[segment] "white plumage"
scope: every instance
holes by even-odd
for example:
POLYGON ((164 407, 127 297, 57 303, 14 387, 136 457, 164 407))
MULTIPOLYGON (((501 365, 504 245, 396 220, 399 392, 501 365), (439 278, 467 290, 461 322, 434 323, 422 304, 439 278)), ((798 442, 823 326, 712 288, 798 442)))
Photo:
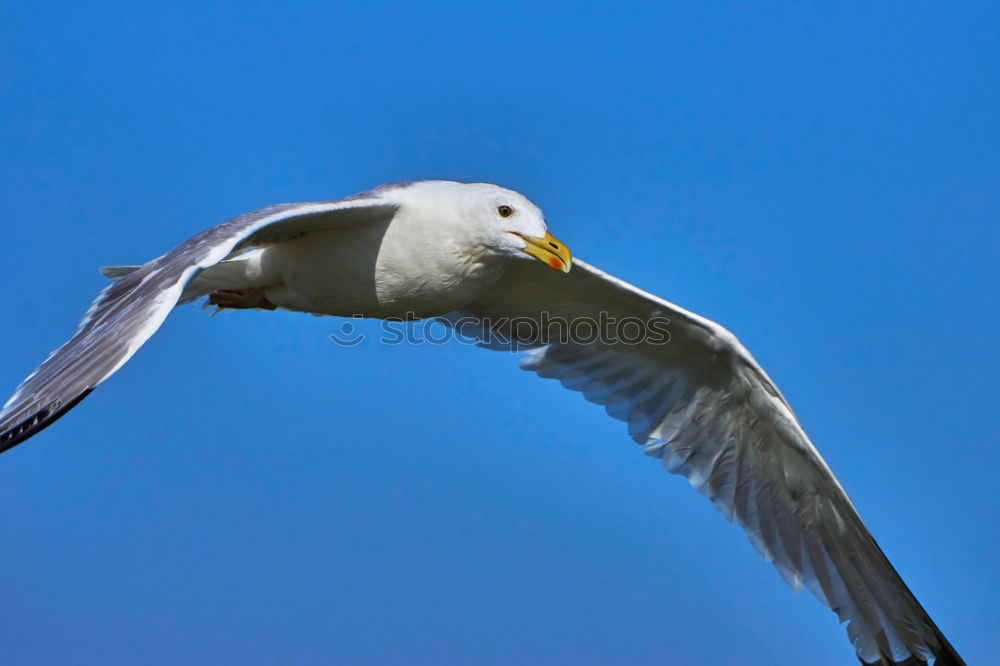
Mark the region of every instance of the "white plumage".
POLYGON ((728 518, 744 528, 752 543, 794 589, 804 585, 844 621, 857 654, 864 664, 959 664, 963 663, 888 562, 778 389, 738 340, 718 325, 569 257, 568 250, 549 234, 541 211, 519 193, 488 184, 419 181, 384 186, 337 201, 278 205, 240 216, 196 235, 173 250, 141 266, 105 269, 116 280, 96 298, 73 337, 20 385, 0 415, 0 452, 12 447, 52 423, 122 365, 152 335, 175 305, 206 296, 219 307, 280 308, 326 315, 409 318, 436 317, 482 339, 485 345, 526 349, 521 366, 578 392, 628 424, 629 435, 671 472, 682 474, 728 518), (561 322, 606 317, 668 323, 669 340, 626 342, 605 339, 585 342, 559 338, 561 322))

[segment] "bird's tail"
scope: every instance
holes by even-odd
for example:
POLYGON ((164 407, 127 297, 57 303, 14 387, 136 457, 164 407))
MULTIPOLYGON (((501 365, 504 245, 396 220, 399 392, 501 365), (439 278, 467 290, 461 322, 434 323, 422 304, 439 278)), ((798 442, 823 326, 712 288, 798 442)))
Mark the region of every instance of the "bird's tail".
MULTIPOLYGON (((177 304, 185 304, 218 290, 241 289, 248 287, 270 286, 274 281, 271 276, 264 273, 259 269, 261 250, 252 250, 232 259, 228 259, 197 273, 185 287, 177 304)), ((103 275, 113 280, 118 280, 130 274, 141 267, 133 265, 103 266, 99 269, 103 275)))
POLYGON ((103 275, 113 280, 119 279, 131 273, 140 268, 138 265, 125 265, 121 266, 111 266, 101 267, 100 270, 103 275))

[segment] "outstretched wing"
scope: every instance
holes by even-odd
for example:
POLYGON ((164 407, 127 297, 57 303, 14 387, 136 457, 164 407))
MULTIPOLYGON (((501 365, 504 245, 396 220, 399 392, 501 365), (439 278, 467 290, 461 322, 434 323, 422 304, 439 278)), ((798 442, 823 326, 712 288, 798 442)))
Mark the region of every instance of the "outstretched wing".
POLYGON ((0 412, 0 452, 6 451, 49 425, 74 406, 126 362, 159 327, 180 298, 185 286, 202 270, 248 248, 271 243, 315 230, 358 225, 391 219, 397 205, 379 197, 376 189, 369 196, 359 195, 338 201, 279 204, 244 214, 199 233, 165 254, 120 277, 101 292, 85 314, 72 338, 52 353, 46 361, 22 382, 0 412))
POLYGON ((629 435, 671 472, 682 474, 728 518, 743 527, 752 543, 794 589, 805 586, 841 618, 862 662, 869 664, 963 664, 960 659, 892 567, 822 457, 804 433, 783 396, 741 343, 724 328, 576 260, 570 274, 557 273, 533 262, 517 262, 491 292, 469 307, 469 313, 453 313, 444 319, 462 334, 478 338, 485 347, 529 350, 521 366, 560 383, 605 407, 609 415, 627 422, 629 435))

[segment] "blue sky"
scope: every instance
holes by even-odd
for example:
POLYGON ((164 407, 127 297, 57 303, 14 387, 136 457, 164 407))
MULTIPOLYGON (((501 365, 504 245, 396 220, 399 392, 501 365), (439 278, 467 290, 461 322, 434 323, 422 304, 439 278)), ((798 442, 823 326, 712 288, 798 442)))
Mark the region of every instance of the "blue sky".
MULTIPOLYGON (((426 177, 492 181, 519 189, 545 209, 552 231, 581 258, 733 329, 778 383, 895 566, 969 663, 984 663, 999 641, 997 465, 997 220, 1000 215, 999 12, 994 3, 703 3, 593 4, 160 2, 102 5, 11 1, 0 4, 0 198, 4 207, 5 324, 0 330, 0 380, 11 390, 72 328, 103 282, 97 266, 148 260, 204 227, 273 202, 335 198, 385 181, 426 177)), ((516 368, 515 358, 460 345, 338 348, 327 340, 338 321, 284 313, 238 313, 212 318, 190 306, 177 311, 133 360, 60 423, 0 459, 0 581, 5 664, 845 664, 853 653, 835 617, 807 594, 793 595, 746 541, 679 477, 667 475, 598 407, 516 368)))

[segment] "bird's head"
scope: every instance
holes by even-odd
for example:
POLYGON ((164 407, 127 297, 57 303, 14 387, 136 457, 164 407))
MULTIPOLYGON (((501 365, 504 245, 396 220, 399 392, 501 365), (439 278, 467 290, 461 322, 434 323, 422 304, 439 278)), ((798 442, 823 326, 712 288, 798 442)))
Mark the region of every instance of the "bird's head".
POLYGON ((487 183, 463 184, 462 215, 466 223, 474 225, 482 243, 498 253, 525 259, 538 260, 555 270, 568 273, 572 265, 571 254, 566 246, 548 232, 547 225, 541 210, 523 195, 518 192, 487 183))

